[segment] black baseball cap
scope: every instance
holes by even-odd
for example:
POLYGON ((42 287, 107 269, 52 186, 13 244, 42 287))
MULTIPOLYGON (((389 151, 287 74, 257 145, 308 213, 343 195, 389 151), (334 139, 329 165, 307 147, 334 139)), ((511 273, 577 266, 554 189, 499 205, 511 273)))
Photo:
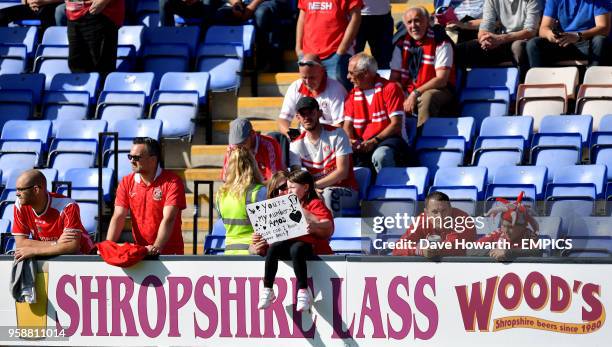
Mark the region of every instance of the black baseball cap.
POLYGON ((303 109, 314 109, 319 110, 319 105, 315 98, 309 97, 303 97, 298 100, 296 107, 296 109, 298 112, 303 109))

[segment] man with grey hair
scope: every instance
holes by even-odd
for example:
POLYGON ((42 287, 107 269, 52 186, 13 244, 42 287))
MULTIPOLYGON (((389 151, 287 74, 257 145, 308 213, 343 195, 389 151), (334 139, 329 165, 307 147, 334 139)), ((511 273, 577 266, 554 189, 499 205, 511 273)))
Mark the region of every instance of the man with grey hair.
POLYGON ((396 156, 407 151, 407 138, 403 127, 405 114, 403 108, 404 96, 400 86, 381 77, 377 73, 377 63, 374 58, 364 53, 360 53, 350 58, 348 70, 348 79, 353 83, 354 87, 347 97, 344 107, 344 129, 350 138, 354 154, 354 158, 357 166, 373 166, 378 173, 383 167, 394 167, 397 163, 396 156))
POLYGON ((406 36, 398 41, 395 48, 390 66, 392 71, 390 79, 400 83, 408 95, 404 101, 403 110, 409 114, 418 114, 418 121, 417 126, 421 126, 430 117, 440 115, 447 108, 453 104, 453 86, 455 82, 455 73, 452 41, 446 34, 443 28, 436 30, 430 26, 430 18, 428 12, 423 7, 415 7, 407 10, 403 17, 404 24, 407 30, 406 36))

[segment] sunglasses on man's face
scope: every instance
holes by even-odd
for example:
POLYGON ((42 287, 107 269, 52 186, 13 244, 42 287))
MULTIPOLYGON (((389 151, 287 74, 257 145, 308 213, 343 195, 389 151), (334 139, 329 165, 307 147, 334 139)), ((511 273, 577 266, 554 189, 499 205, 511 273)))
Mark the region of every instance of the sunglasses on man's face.
POLYGON ((127 156, 129 161, 133 161, 138 162, 143 158, 141 155, 134 155, 128 154, 127 156))

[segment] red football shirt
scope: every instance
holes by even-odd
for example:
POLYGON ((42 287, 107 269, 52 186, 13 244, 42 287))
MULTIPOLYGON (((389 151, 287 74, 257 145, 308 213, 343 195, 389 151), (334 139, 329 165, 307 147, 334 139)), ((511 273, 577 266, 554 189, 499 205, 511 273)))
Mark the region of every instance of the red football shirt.
MULTIPOLYGON (((66 0, 66 15, 69 20, 74 21, 79 19, 88 13, 92 3, 92 1, 66 0)), ((113 21, 117 26, 121 26, 123 23, 125 15, 125 7, 124 0, 111 0, 103 10, 102 13, 113 21)))
MULTIPOLYGON (((282 158, 281 149, 279 143, 272 137, 260 134, 255 135, 255 146, 254 150, 255 154, 255 159, 261 174, 265 181, 269 180, 272 176, 276 172, 284 169, 282 158)), ((221 176, 222 180, 225 180, 225 173, 228 164, 229 154, 234 146, 228 146, 225 155, 221 176)))
POLYGON ((31 206, 21 206, 18 199, 16 199, 14 210, 14 220, 12 228, 13 235, 23 235, 27 236, 32 235, 32 239, 42 241, 57 241, 63 233, 65 229, 76 229, 81 231, 80 252, 87 255, 93 249, 94 245, 82 224, 80 218, 80 211, 78 205, 75 201, 57 193, 48 193, 48 201, 46 210, 40 215, 37 215, 31 206))
POLYGON ((335 53, 341 43, 350 20, 349 13, 355 8, 363 8, 363 0, 299 0, 298 4, 298 8, 305 12, 304 29, 302 40, 302 48, 304 53, 311 53, 319 55, 321 59, 325 59, 335 53))
MULTIPOLYGON (((311 213, 320 220, 329 220, 333 223, 333 217, 331 211, 327 208, 322 200, 318 199, 313 199, 307 204, 302 206, 304 210, 305 210, 311 213)), ((313 253, 317 255, 328 254, 334 254, 329 244, 329 240, 316 238, 310 235, 304 235, 297 238, 298 240, 312 244, 313 249, 313 253)))
MULTIPOLYGON (((182 210, 186 208, 185 192, 182 180, 175 174, 166 170, 159 169, 153 182, 148 187, 141 179, 140 174, 134 173, 124 177, 121 181, 117 190, 115 205, 130 209, 132 221, 132 231, 135 243, 142 246, 153 245, 157 237, 159 227, 163 218, 163 207, 168 206, 175 206, 182 210)), ((184 254, 184 247, 181 228, 182 221, 180 210, 175 220, 170 238, 165 246, 161 251, 161 254, 184 254)))

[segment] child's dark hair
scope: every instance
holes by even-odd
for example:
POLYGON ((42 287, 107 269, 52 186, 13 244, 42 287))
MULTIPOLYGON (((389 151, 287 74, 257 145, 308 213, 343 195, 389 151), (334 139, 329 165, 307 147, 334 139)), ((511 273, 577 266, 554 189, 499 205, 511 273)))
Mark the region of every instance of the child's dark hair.
POLYGON ((288 174, 287 181, 303 185, 308 185, 308 190, 304 198, 305 203, 309 203, 312 200, 318 198, 318 195, 315 188, 315 182, 313 177, 308 171, 302 170, 293 170, 288 174))

